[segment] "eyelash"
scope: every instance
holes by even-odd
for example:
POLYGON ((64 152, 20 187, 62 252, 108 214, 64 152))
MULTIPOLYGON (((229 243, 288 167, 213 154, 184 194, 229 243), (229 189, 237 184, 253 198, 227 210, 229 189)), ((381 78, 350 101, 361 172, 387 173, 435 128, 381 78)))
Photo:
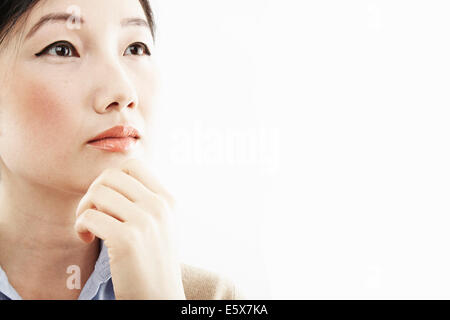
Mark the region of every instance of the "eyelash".
MULTIPOLYGON (((45 48, 40 52, 36 54, 35 55, 35 56, 40 57, 40 56, 48 54, 49 51, 54 48, 59 47, 68 47, 71 51, 71 52, 75 51, 76 53, 76 50, 72 44, 66 41, 59 41, 52 44, 51 44, 45 48)), ((144 55, 152 56, 146 44, 141 42, 137 42, 132 44, 127 48, 127 51, 130 46, 141 45, 144 50, 144 55)), ((62 56, 54 55, 52 56, 63 57, 61 58, 68 57, 72 57, 70 56, 62 56)), ((77 57, 79 57, 78 53, 77 52, 77 57)), ((140 56, 142 55, 137 55, 140 56)))

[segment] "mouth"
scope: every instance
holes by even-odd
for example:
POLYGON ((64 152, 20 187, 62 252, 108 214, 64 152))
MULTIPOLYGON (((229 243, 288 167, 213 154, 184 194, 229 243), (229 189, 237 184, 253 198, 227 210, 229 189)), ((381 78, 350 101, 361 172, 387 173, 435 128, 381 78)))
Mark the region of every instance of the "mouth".
POLYGON ((127 137, 107 137, 99 139, 94 139, 87 142, 89 144, 102 141, 125 141, 131 139, 135 140, 139 140, 140 139, 139 137, 129 136, 127 137))
POLYGON ((88 145, 101 150, 112 152, 125 152, 129 150, 136 145, 139 139, 134 137, 108 137, 97 140, 94 140, 88 143, 88 145))
POLYGON ((139 134, 138 130, 130 126, 119 125, 114 127, 113 127, 103 132, 102 132, 88 141, 88 143, 104 139, 119 138, 124 138, 129 137, 136 138, 140 138, 140 134, 139 134))
POLYGON ((109 129, 99 134, 87 142, 88 145, 102 150, 113 152, 123 152, 128 150, 135 146, 140 138, 140 134, 134 127, 120 125, 109 129))

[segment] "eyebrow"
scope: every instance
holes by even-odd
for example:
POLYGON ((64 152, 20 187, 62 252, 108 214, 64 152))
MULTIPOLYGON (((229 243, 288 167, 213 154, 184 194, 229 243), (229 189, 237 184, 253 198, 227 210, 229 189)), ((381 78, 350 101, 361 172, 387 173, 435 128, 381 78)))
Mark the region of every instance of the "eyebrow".
MULTIPOLYGON (((24 39, 28 39, 34 35, 40 28, 46 24, 54 22, 66 22, 70 19, 75 19, 73 20, 78 21, 82 24, 86 23, 82 17, 81 17, 68 13, 60 12, 62 13, 51 13, 43 16, 39 20, 30 30, 24 39)), ((122 19, 120 23, 122 27, 133 26, 142 26, 147 28, 151 30, 151 29, 146 19, 141 18, 137 17, 129 18, 122 19)))

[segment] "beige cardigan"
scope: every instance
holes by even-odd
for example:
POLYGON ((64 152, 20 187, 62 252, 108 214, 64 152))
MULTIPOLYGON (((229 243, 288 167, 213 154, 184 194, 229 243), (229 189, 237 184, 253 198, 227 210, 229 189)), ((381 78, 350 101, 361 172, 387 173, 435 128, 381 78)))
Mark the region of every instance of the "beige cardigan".
POLYGON ((182 277, 183 284, 186 297, 187 300, 242 300, 246 299, 243 293, 231 279, 218 273, 194 266, 183 263, 181 263, 182 277))

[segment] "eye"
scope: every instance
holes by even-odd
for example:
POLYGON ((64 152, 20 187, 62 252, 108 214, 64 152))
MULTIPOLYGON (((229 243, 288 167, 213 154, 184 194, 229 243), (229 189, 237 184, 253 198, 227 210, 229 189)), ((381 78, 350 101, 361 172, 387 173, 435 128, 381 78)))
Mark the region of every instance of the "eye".
POLYGON ((133 55, 138 55, 140 56, 145 54, 146 55, 150 56, 151 54, 146 44, 142 43, 143 42, 139 42, 131 45, 127 48, 126 53, 129 52, 133 55), (130 49, 131 47, 131 51, 130 49))
POLYGON ((72 57, 73 52, 75 52, 77 57, 79 57, 78 52, 77 54, 76 50, 73 45, 66 41, 59 41, 50 45, 45 48, 40 52, 35 55, 37 56, 48 55, 62 57, 72 57))

